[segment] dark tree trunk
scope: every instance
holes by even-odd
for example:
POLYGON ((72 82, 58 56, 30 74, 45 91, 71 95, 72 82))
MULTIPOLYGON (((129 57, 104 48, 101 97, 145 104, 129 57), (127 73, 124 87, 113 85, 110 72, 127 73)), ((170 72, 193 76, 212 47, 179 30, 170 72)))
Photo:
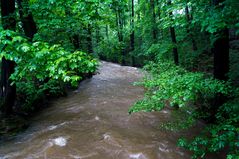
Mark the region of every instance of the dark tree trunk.
MULTIPOLYGON (((229 71, 229 47, 230 49, 229 42, 229 30, 228 28, 224 28, 216 33, 216 34, 219 38, 216 39, 213 44, 212 52, 214 56, 214 78, 217 79, 226 81, 228 80, 228 76, 227 75, 229 71)), ((214 122, 216 118, 215 116, 217 112, 219 107, 224 104, 227 100, 227 99, 224 95, 219 93, 218 95, 217 93, 213 101, 211 109, 211 117, 210 122, 214 122)), ((213 5, 219 9, 223 9, 223 6, 219 6, 219 3, 223 2, 225 0, 213 0, 213 5)))
MULTIPOLYGON (((170 32, 171 38, 173 45, 173 54, 174 62, 177 66, 179 63, 179 59, 178 55, 177 42, 176 37, 175 28, 171 26, 170 28, 170 32)), ((171 17, 173 17, 173 13, 171 12, 170 11, 169 15, 171 19, 171 22, 173 18, 171 17)), ((171 0, 168 0, 168 4, 169 6, 172 5, 171 0)))
POLYGON ((21 0, 17 0, 18 7, 19 9, 19 13, 23 28, 25 35, 31 39, 29 40, 32 40, 34 36, 37 32, 37 27, 32 15, 31 12, 29 12, 28 2, 21 0), (24 8, 23 7, 23 3, 25 3, 24 5, 28 7, 24 8))
POLYGON ((108 25, 106 25, 105 30, 107 41, 108 43, 109 39, 109 29, 108 25))
POLYGON ((123 28, 123 23, 122 16, 120 11, 118 11, 118 18, 119 32, 119 42, 123 42, 123 32, 122 34, 123 28))
POLYGON ((98 25, 96 28, 96 41, 97 47, 100 41, 100 29, 98 25))
MULTIPOLYGON (((214 76, 216 79, 223 80, 228 80, 227 74, 229 71, 229 29, 227 28, 225 28, 217 32, 217 35, 219 35, 219 38, 217 38, 213 45, 212 51, 214 56, 214 76)), ((219 6, 219 2, 220 3, 224 2, 224 0, 213 0, 213 5, 216 7, 223 9, 223 6, 219 6)))
POLYGON ((87 31, 88 31, 87 39, 88 53, 93 53, 92 39, 92 29, 91 25, 88 25, 87 31))
POLYGON ((155 8, 155 4, 154 0, 150 0, 150 5, 152 17, 152 35, 154 43, 156 42, 157 38, 157 33, 156 18, 155 8))
POLYGON ((220 36, 220 38, 219 38, 214 42, 212 52, 213 50, 214 58, 214 76, 216 79, 223 80, 228 80, 227 74, 229 71, 229 31, 226 27, 226 29, 222 30, 216 34, 219 34, 220 36))
MULTIPOLYGON (((225 28, 217 32, 217 35, 219 35, 219 38, 217 38, 213 45, 212 51, 214 55, 214 76, 216 79, 223 80, 228 80, 227 74, 229 71, 229 29, 227 28, 225 28)), ((214 6, 220 8, 218 9, 223 9, 224 6, 219 6, 219 2, 220 3, 224 2, 224 0, 214 0, 212 1, 214 6)))
POLYGON ((15 30, 16 28, 15 10, 15 0, 1 0, 1 8, 2 24, 3 28, 6 29, 15 30))
MULTIPOLYGON (((11 85, 11 80, 8 78, 10 77, 12 73, 14 73, 15 62, 7 60, 6 60, 4 56, 2 59, 1 76, 1 95, 3 99, 3 103, 1 108, 3 113, 8 115, 12 113, 12 110, 15 103, 16 97, 16 85, 11 85)), ((15 9, 15 0, 1 0, 1 8, 2 24, 4 29, 16 30, 15 9)))
MULTIPOLYGON (((228 29, 224 29, 217 33, 218 34, 220 35, 220 38, 219 38, 215 41, 213 46, 212 51, 214 55, 214 78, 217 79, 226 81, 228 80, 228 76, 227 75, 229 71, 229 31, 228 29)), ((227 97, 224 95, 220 93, 219 93, 215 95, 215 96, 212 103, 212 107, 210 108, 211 114, 210 119, 209 117, 209 122, 214 122, 216 121, 216 117, 215 116, 217 112, 219 107, 223 105, 227 100, 227 97)))
POLYGON ((74 35, 70 38, 75 50, 79 50, 80 48, 80 44, 79 35, 76 34, 74 35))
MULTIPOLYGON (((158 35, 157 36, 158 39, 163 40, 163 30, 162 29, 158 29, 157 32, 158 35)), ((158 11, 156 14, 158 17, 159 20, 161 17, 161 12, 159 8, 158 11)), ((159 4, 160 6, 159 0, 156 0, 156 4, 157 6, 155 7, 160 8, 159 4)))
MULTIPOLYGON (((131 0, 131 10, 132 8, 131 13, 131 27, 130 42, 130 51, 134 51, 135 47, 135 37, 134 24, 135 26, 134 21, 134 0, 131 0)), ((132 66, 135 66, 135 59, 134 55, 131 55, 132 61, 132 66)))
MULTIPOLYGON (((138 11, 138 20, 142 19, 141 18, 140 11, 138 11)), ((140 0, 138 0, 138 5, 140 5, 140 0)))
POLYGON ((131 9, 132 9, 131 12, 131 29, 130 40, 130 44, 131 50, 132 52, 135 48, 135 38, 134 23, 134 0, 131 0, 131 6, 132 4, 131 9))
POLYGON ((176 47, 177 43, 175 31, 175 28, 174 27, 170 27, 170 31, 172 42, 174 46, 173 47, 173 54, 174 62, 177 66, 179 63, 178 52, 177 45, 176 47))
POLYGON ((123 28, 123 21, 122 16, 120 11, 118 10, 116 13, 116 20, 117 18, 116 22, 117 20, 118 35, 119 42, 121 46, 121 51, 122 59, 121 64, 124 65, 125 65, 126 61, 125 63, 125 51, 122 45, 123 43, 123 32, 122 34, 123 28))
POLYGON ((192 41, 192 49, 193 51, 197 51, 198 49, 197 50, 197 45, 195 40, 193 36, 192 30, 190 28, 191 23, 192 25, 191 21, 192 23, 192 17, 190 15, 188 6, 186 3, 185 11, 187 23, 187 34, 189 35, 189 39, 190 37, 192 41))

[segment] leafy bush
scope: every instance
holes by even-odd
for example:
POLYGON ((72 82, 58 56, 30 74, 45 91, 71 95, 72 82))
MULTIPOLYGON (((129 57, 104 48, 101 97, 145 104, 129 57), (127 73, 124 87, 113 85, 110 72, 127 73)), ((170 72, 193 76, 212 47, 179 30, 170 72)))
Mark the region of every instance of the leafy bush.
MULTIPOLYGON (((191 142, 186 139, 180 139, 178 145, 194 152, 192 158, 205 158, 207 153, 212 152, 217 152, 224 149, 228 149, 227 159, 235 159, 239 157, 239 130, 238 126, 239 120, 239 107, 238 90, 231 87, 229 83, 213 79, 212 77, 207 77, 202 73, 189 72, 184 69, 169 62, 163 62, 161 63, 151 63, 145 67, 147 74, 143 82, 136 83, 142 85, 147 89, 144 99, 140 100, 129 110, 130 113, 140 111, 158 111, 164 108, 167 102, 171 106, 176 106, 180 108, 185 106, 194 105, 195 102, 200 101, 199 107, 202 107, 205 103, 210 106, 209 100, 214 98, 216 94, 222 94, 230 99, 229 101, 222 106, 220 106, 217 112, 215 123, 207 125, 201 135, 195 137, 191 142)), ((186 125, 190 126, 196 116, 194 114, 200 114, 200 112, 191 113, 191 116, 189 122, 186 121, 182 128, 186 125)), ((167 129, 176 130, 171 126, 177 125, 176 123, 164 125, 167 129)), ((206 114, 205 110, 202 114, 206 114)))
POLYGON ((216 114, 217 119, 216 123, 208 125, 200 135, 200 136, 195 137, 192 141, 188 141, 187 139, 183 138, 179 140, 178 145, 187 149, 194 152, 194 154, 192 158, 205 158, 207 153, 216 152, 225 149, 228 151, 227 155, 227 159, 238 159, 239 157, 239 129, 238 125, 239 121, 239 114, 238 116, 239 108, 239 100, 238 98, 228 102, 219 108, 217 115, 216 114))
POLYGON ((141 110, 148 111, 152 111, 161 110, 165 106, 165 102, 169 102, 170 106, 175 106, 182 107, 188 105, 189 103, 196 102, 200 97, 201 103, 209 99, 214 97, 214 94, 221 93, 226 95, 230 93, 230 85, 218 80, 216 80, 211 77, 205 78, 203 73, 188 72, 184 69, 180 67, 176 66, 170 62, 163 62, 161 63, 152 63, 146 66, 145 69, 149 73, 146 77, 144 81, 137 84, 143 85, 147 90, 145 97, 143 100, 137 102, 130 110, 130 112, 136 112, 141 110))
POLYGON ((24 38, 12 31, 7 30, 5 31, 1 31, 0 36, 1 44, 0 44, 3 49, 1 53, 0 58, 4 57, 9 60, 12 60, 16 62, 15 72, 11 76, 12 82, 17 84, 17 91, 19 95, 23 98, 28 106, 35 100, 39 97, 46 92, 50 94, 57 94, 61 93, 63 87, 63 83, 69 83, 73 86, 77 86, 79 81, 83 78, 84 74, 89 74, 95 72, 98 64, 97 60, 88 55, 84 52, 76 51, 72 53, 64 50, 63 48, 58 45, 51 46, 47 43, 43 42, 38 42, 30 43, 24 38))

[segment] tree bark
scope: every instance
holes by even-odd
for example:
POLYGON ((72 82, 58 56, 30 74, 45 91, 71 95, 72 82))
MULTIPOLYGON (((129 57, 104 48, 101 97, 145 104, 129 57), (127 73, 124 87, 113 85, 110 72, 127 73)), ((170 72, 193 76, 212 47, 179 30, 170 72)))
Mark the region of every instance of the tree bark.
MULTIPOLYGON (((229 71, 229 33, 229 29, 227 28, 225 28, 217 32, 217 35, 219 35, 219 38, 217 38, 213 45, 212 51, 214 55, 214 76, 216 79, 223 80, 228 80, 227 74, 229 71)), ((220 3, 224 2, 224 0, 214 0, 212 1, 214 6, 223 9, 223 6, 219 6, 219 2, 220 3)))
POLYGON ((190 16, 188 4, 186 4, 185 11, 186 18, 187 22, 187 33, 191 39, 192 41, 192 49, 193 51, 197 51, 198 49, 197 50, 197 45, 195 40, 193 36, 192 29, 191 31, 190 26, 192 23, 192 17, 190 16))
MULTIPOLYGON (((225 27, 226 28, 222 29, 215 34, 218 36, 219 36, 213 44, 212 52, 214 56, 214 78, 217 79, 226 81, 228 80, 228 76, 227 75, 229 71, 229 51, 230 47, 229 42, 229 29, 225 27)), ((217 112, 219 107, 223 105, 227 100, 227 97, 220 93, 216 94, 212 104, 211 111, 211 117, 210 122, 214 122, 216 119, 215 115, 216 115, 217 112)), ((225 0, 212 0, 213 4, 216 8, 221 9, 219 8, 223 9, 223 6, 219 6, 219 3, 223 2, 225 0)))
POLYGON ((90 24, 89 24, 87 29, 88 33, 87 37, 87 41, 88 53, 93 53, 92 39, 92 28, 90 24))
POLYGON ((109 27, 106 23, 105 29, 106 39, 107 37, 107 42, 109 42, 109 27))
MULTIPOLYGON (((172 25, 170 28, 170 30, 171 38, 173 46, 173 54, 174 62, 177 66, 179 63, 179 59, 178 54, 177 43, 175 29, 172 25)), ((171 19, 172 22, 172 18, 173 14, 174 13, 170 12, 169 15, 171 19)), ((168 4, 169 6, 172 5, 171 0, 168 0, 168 4)))
POLYGON ((226 28, 217 33, 218 34, 220 35, 220 38, 219 38, 214 42, 212 51, 214 55, 214 76, 216 79, 223 80, 228 80, 228 78, 227 74, 229 71, 229 30, 226 28))
POLYGON ((133 51, 135 48, 135 38, 134 23, 134 0, 131 0, 131 28, 130 41, 130 45, 131 49, 129 50, 133 51))
MULTIPOLYGON (((135 36, 134 25, 135 27, 134 20, 134 13, 135 15, 134 10, 134 0, 131 0, 131 27, 130 42, 130 51, 134 51, 135 47, 135 36)), ((132 62, 132 66, 135 66, 135 59, 134 55, 131 55, 132 62)))
MULTIPOLYGON (((16 85, 11 85, 11 80, 9 79, 12 73, 14 73, 15 63, 15 62, 5 59, 5 57, 2 58, 1 77, 1 95, 3 99, 3 103, 1 109, 3 113, 7 115, 12 113, 13 107, 15 103, 16 97, 16 85)), ((6 29, 14 30, 16 29, 15 10, 15 0, 1 0, 1 9, 2 23, 3 27, 6 31, 6 29)))
POLYGON ((170 31, 172 42, 174 46, 173 47, 173 54, 174 62, 177 66, 179 63, 178 52, 177 45, 176 47, 177 43, 175 31, 175 28, 174 27, 170 27, 170 31))
POLYGON ((80 42, 79 35, 75 34, 70 38, 70 39, 73 45, 75 50, 79 50, 80 48, 80 42))
POLYGON ((21 0, 17 0, 18 7, 19 9, 19 13, 23 28, 25 34, 32 42, 32 40, 34 36, 37 32, 37 27, 32 15, 31 12, 29 12, 28 2, 23 1, 21 0), (26 8, 23 8, 23 3, 25 3, 26 8))
POLYGON ((157 39, 157 33, 156 18, 155 8, 155 4, 154 0, 150 0, 150 5, 152 17, 152 32, 153 42, 155 43, 157 39))
POLYGON ((121 13, 118 9, 116 12, 117 25, 118 31, 118 37, 121 48, 122 61, 121 62, 122 65, 125 65, 126 61, 125 63, 125 51, 122 46, 123 40, 123 32, 122 34, 123 28, 123 22, 121 13))

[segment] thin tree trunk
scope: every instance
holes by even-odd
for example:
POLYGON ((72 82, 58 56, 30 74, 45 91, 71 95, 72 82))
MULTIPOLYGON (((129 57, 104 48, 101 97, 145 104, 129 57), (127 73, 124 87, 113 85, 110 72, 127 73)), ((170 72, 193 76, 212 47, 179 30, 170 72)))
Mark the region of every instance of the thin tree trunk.
POLYGON ((131 9, 132 9, 131 12, 131 27, 130 42, 131 50, 132 52, 135 48, 135 38, 134 23, 134 0, 131 0, 131 6, 132 4, 131 9))
POLYGON ((29 40, 32 40, 34 36, 37 32, 37 27, 32 15, 31 12, 29 12, 28 2, 21 0, 17 0, 18 7, 19 9, 19 13, 23 28, 25 35, 31 39, 29 40), (27 5, 27 8, 23 8, 23 7, 22 3, 23 4, 24 2, 26 7, 27 5))
MULTIPOLYGON (((134 0, 131 0, 131 10, 132 8, 131 13, 131 27, 130 42, 130 50, 133 51, 134 51, 135 47, 135 37, 134 24, 135 26, 134 21, 134 0)), ((134 55, 131 55, 132 62, 132 66, 135 66, 135 59, 134 55)))
MULTIPOLYGON (((138 13, 138 20, 140 20, 141 19, 140 10, 138 13)), ((138 5, 140 5, 140 0, 138 0, 138 5)))
POLYGON ((96 41, 97 47, 100 41, 100 29, 98 25, 96 28, 96 41))
POLYGON ((119 35, 119 41, 121 46, 121 50, 122 60, 121 64, 124 65, 126 64, 125 59, 125 51, 122 45, 123 45, 123 32, 122 34, 123 28, 123 21, 122 16, 120 11, 118 11, 118 21, 119 29, 118 33, 119 35))
MULTIPOLYGON (((175 29, 172 25, 170 28, 171 39, 173 44, 173 54, 174 62, 177 66, 179 63, 179 59, 178 54, 177 43, 175 29)), ((168 4, 169 6, 172 5, 171 0, 168 0, 168 4)), ((172 19, 173 13, 171 12, 169 14, 172 21, 172 19)))
POLYGON ((79 50, 80 48, 80 42, 79 35, 75 34, 71 37, 70 38, 70 39, 73 45, 75 50, 79 50))
POLYGON ((154 43, 156 42, 157 38, 157 31, 156 20, 155 5, 154 0, 150 0, 150 5, 152 17, 152 35, 154 43))
POLYGON ((177 66, 179 63, 178 52, 177 45, 176 47, 177 43, 175 31, 175 28, 174 27, 170 27, 170 31, 172 42, 174 46, 173 47, 173 54, 174 62, 177 66))
POLYGON ((185 11, 186 19, 188 24, 187 25, 187 33, 191 39, 192 41, 192 49, 193 51, 197 51, 198 49, 197 50, 197 45, 195 40, 193 36, 192 29, 191 31, 190 26, 192 23, 192 17, 191 19, 188 6, 186 3, 185 11))
MULTIPOLYGON (((7 115, 12 113, 13 107, 15 103, 16 97, 16 85, 11 85, 11 80, 9 79, 12 73, 14 73, 15 63, 15 62, 8 60, 5 59, 5 57, 2 58, 1 77, 1 95, 3 99, 3 104, 1 108, 3 113, 7 115)), ((15 0, 1 0, 1 8, 2 24, 4 29, 16 30, 16 22, 14 12, 15 14, 15 0)))
POLYGON ((89 53, 93 53, 92 39, 92 28, 90 24, 89 23, 87 30, 88 31, 87 40, 88 51, 89 53))
POLYGON ((109 41, 109 28, 107 24, 106 23, 105 32, 107 40, 108 43, 109 41))

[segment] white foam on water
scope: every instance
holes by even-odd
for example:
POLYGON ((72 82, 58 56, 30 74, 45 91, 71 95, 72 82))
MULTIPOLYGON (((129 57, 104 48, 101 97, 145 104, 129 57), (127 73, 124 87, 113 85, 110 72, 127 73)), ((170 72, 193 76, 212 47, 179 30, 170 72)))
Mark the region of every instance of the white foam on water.
POLYGON ((47 129, 49 130, 53 130, 57 129, 57 128, 62 126, 66 124, 68 122, 63 122, 63 123, 56 125, 49 126, 47 129))
POLYGON ((98 154, 94 152, 94 153, 83 155, 72 155, 70 154, 69 156, 75 159, 80 159, 89 158, 93 156, 96 156, 98 154))
POLYGON ((52 125, 54 126, 50 126, 49 125, 48 130, 53 130, 57 128, 59 126, 56 125, 52 125))
POLYGON ((136 153, 134 154, 129 154, 129 158, 132 159, 146 159, 146 157, 141 153, 136 153))
POLYGON ((158 147, 159 151, 163 152, 167 152, 167 153, 171 151, 168 149, 166 144, 164 143, 160 143, 159 148, 158 147))
POLYGON ((105 140, 110 139, 111 138, 109 134, 103 134, 104 141, 105 140))
POLYGON ((63 137, 57 137, 59 138, 52 139, 52 142, 56 145, 62 147, 66 146, 67 142, 67 139, 63 137))
POLYGON ((97 115, 95 118, 96 121, 99 121, 100 119, 97 115))

